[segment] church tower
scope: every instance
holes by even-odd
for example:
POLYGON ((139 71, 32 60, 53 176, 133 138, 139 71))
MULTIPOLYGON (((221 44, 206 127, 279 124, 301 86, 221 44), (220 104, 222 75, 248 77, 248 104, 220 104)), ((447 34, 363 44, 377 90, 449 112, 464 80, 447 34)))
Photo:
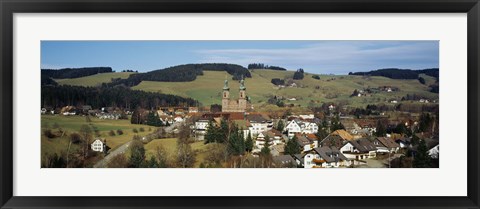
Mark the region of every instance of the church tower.
POLYGON ((247 102, 246 92, 246 88, 244 84, 244 80, 242 76, 242 80, 240 81, 239 94, 239 98, 238 103, 239 109, 243 110, 244 111, 246 110, 247 102))
POLYGON ((228 109, 230 97, 229 93, 228 80, 226 80, 225 79, 224 84, 222 95, 222 112, 224 112, 228 109))

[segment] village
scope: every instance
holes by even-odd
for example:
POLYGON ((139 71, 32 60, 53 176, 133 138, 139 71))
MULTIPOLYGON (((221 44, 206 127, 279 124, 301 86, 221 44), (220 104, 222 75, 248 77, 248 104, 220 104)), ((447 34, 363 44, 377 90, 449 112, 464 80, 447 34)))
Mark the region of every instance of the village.
MULTIPOLYGON (((66 117, 81 115, 85 117, 95 117, 101 120, 115 120, 130 119, 131 123, 144 124, 159 127, 164 132, 177 138, 182 135, 192 141, 208 143, 226 144, 222 149, 227 150, 233 159, 240 159, 239 163, 216 160, 216 167, 249 167, 244 161, 259 161, 258 167, 293 168, 378 168, 413 167, 438 167, 439 152, 438 119, 431 113, 416 113, 402 112, 392 117, 389 111, 370 109, 378 114, 349 113, 346 108, 334 103, 325 104, 315 110, 296 113, 287 110, 281 115, 267 112, 255 111, 249 97, 245 81, 241 78, 238 90, 231 90, 226 79, 221 90, 221 106, 199 107, 178 107, 160 106, 153 110, 134 110, 109 107, 94 109, 88 104, 79 107, 67 106, 56 110, 42 108, 41 113, 66 117), (238 91, 238 99, 230 97, 231 91, 238 91)), ((107 137, 96 137, 90 144, 91 151, 103 153, 104 157, 93 167, 105 167, 117 155, 124 154, 128 144, 112 153, 106 143, 107 137)), ((136 137, 141 141, 150 141, 160 136, 151 134, 143 137, 136 137)), ((353 96, 362 96, 364 91, 355 91, 353 96)), ((397 89, 384 88, 383 91, 396 91, 397 89)), ((209 167, 202 163, 199 167, 209 167)))

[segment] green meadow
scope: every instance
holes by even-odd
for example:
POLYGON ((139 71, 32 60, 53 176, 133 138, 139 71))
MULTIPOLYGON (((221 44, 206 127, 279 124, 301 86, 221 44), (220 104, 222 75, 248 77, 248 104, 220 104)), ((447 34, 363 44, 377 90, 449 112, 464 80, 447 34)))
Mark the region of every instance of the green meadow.
POLYGON ((113 73, 102 73, 78 78, 68 79, 56 79, 55 81, 59 84, 64 85, 85 86, 96 86, 101 84, 102 83, 107 83, 111 82, 111 80, 116 78, 120 78, 124 79, 129 77, 128 76, 133 73, 131 72, 117 72, 113 73))

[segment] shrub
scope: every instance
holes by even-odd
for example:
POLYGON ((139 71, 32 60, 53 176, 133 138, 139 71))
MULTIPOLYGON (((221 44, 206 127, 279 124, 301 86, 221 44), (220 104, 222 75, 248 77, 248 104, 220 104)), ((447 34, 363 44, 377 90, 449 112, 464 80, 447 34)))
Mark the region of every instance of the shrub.
POLYGON ((138 131, 135 127, 133 130, 134 133, 138 133, 138 131))
POLYGON ((140 128, 139 129, 140 132, 144 132, 146 130, 142 127, 140 128))
POLYGON ((116 131, 110 130, 109 133, 110 136, 115 136, 116 135, 115 132, 116 131))
POLYGON ((52 131, 51 129, 46 129, 45 131, 44 129, 44 134, 46 137, 52 139, 50 138, 55 138, 56 136, 52 131))
POLYGON ((120 129, 117 130, 117 135, 123 135, 123 131, 120 129))

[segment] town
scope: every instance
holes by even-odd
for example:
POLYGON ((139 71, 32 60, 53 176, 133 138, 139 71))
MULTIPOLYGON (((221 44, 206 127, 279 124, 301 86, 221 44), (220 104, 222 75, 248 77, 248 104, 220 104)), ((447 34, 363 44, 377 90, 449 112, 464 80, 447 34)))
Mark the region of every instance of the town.
MULTIPOLYGON (((295 109, 277 102, 281 97, 275 97, 273 103, 282 108, 275 111, 258 108, 253 104, 249 92, 249 82, 243 76, 233 81, 238 88, 232 88, 229 79, 215 81, 221 94, 214 97, 214 104, 209 106, 191 105, 162 106, 160 102, 152 108, 99 107, 95 108, 90 104, 70 105, 55 108, 45 107, 41 108, 43 135, 46 139, 44 143, 52 143, 57 138, 70 138, 59 149, 61 154, 47 155, 42 158, 42 167, 93 167, 97 168, 134 167, 159 168, 180 167, 219 168, 418 168, 439 167, 439 148, 438 99, 430 99, 435 108, 401 106, 396 104, 397 100, 390 99, 387 102, 397 106, 374 104, 369 104, 363 107, 354 107, 337 102, 324 102, 308 108, 295 109), (74 121, 85 124, 78 127, 73 125, 74 121), (65 135, 70 124, 73 128, 65 135)), ((391 85, 345 92, 353 97, 366 97, 376 94, 396 92, 400 89, 391 85)), ((407 95, 397 101, 414 100, 421 104, 430 103, 426 98, 407 95)), ((286 88, 283 83, 281 88, 286 88)))

